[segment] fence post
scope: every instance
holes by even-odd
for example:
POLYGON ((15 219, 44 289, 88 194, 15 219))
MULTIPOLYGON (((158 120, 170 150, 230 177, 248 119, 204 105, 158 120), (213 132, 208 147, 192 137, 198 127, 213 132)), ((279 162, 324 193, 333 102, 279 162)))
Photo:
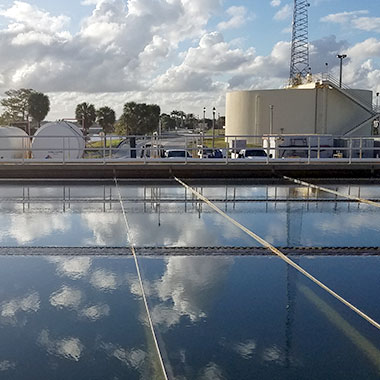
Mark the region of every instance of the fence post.
POLYGON ((349 164, 353 163, 352 162, 352 138, 350 138, 349 141, 349 164))
POLYGON ((62 145, 63 159, 63 164, 65 164, 65 137, 63 137, 62 141, 63 147, 62 145))
POLYGON ((360 151, 359 156, 361 160, 363 157, 363 151, 362 153, 363 147, 363 141, 361 136, 360 139, 360 151))
POLYGON ((187 147, 188 149, 187 140, 187 136, 184 136, 185 140, 185 162, 187 165, 187 160, 188 152, 187 147))
POLYGON ((311 137, 308 137, 308 164, 310 164, 311 158, 311 137))
POLYGON ((320 158, 320 136, 318 136, 318 144, 317 157, 319 161, 320 158))

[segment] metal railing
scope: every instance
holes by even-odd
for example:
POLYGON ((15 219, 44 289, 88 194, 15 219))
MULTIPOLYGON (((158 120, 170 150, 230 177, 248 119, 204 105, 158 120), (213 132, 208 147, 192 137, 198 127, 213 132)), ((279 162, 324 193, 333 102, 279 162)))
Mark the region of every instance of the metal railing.
POLYGON ((315 161, 337 161, 350 163, 354 161, 380 161, 380 137, 372 136, 353 137, 324 135, 254 135, 234 136, 217 135, 213 137, 200 134, 171 134, 158 136, 105 136, 95 141, 88 137, 85 143, 78 141, 78 137, 59 136, 49 137, 40 137, 0 136, 0 164, 13 163, 23 164, 32 163, 83 163, 88 162, 104 164, 111 163, 181 163, 186 164, 191 162, 208 163, 248 163, 297 162, 310 164, 315 161), (40 139, 40 144, 36 144, 36 139, 40 139))

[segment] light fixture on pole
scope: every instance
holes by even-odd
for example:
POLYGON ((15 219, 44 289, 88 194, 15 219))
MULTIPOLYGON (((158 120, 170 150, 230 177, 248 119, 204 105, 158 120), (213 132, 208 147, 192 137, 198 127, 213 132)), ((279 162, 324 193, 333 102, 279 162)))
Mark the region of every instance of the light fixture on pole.
POLYGON ((212 147, 214 150, 215 144, 215 119, 216 109, 217 108, 213 107, 213 113, 212 130, 212 147))
POLYGON ((340 72, 339 87, 342 88, 342 81, 343 65, 343 60, 348 57, 347 56, 346 54, 341 54, 337 55, 337 58, 340 59, 340 72))

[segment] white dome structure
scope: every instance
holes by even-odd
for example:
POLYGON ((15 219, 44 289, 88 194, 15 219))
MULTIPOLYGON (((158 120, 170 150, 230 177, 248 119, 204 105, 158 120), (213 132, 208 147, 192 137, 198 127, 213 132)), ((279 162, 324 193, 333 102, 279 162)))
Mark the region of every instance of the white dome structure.
POLYGON ((61 160, 65 159, 77 159, 82 158, 85 147, 85 139, 80 129, 75 124, 64 121, 56 121, 58 122, 48 123, 38 129, 34 135, 31 149, 33 158, 38 159, 57 159, 61 160))
POLYGON ((16 127, 6 126, 4 127, 0 127, 0 160, 8 159, 12 159, 27 158, 30 147, 30 140, 28 134, 23 130, 16 127))

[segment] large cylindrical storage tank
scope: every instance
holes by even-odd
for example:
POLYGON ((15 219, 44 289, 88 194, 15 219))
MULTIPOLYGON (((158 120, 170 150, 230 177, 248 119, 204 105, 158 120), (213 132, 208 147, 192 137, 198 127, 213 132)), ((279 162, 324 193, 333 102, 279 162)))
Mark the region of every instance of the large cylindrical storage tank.
POLYGON ((34 135, 32 143, 32 157, 38 159, 57 159, 61 160, 76 159, 82 158, 85 147, 85 139, 82 132, 75 124, 64 121, 57 121, 59 122, 48 123, 38 129, 34 135))
POLYGON ((27 158, 30 147, 30 139, 27 133, 23 130, 16 127, 7 126, 3 127, 0 127, 0 160, 9 159, 27 158))

